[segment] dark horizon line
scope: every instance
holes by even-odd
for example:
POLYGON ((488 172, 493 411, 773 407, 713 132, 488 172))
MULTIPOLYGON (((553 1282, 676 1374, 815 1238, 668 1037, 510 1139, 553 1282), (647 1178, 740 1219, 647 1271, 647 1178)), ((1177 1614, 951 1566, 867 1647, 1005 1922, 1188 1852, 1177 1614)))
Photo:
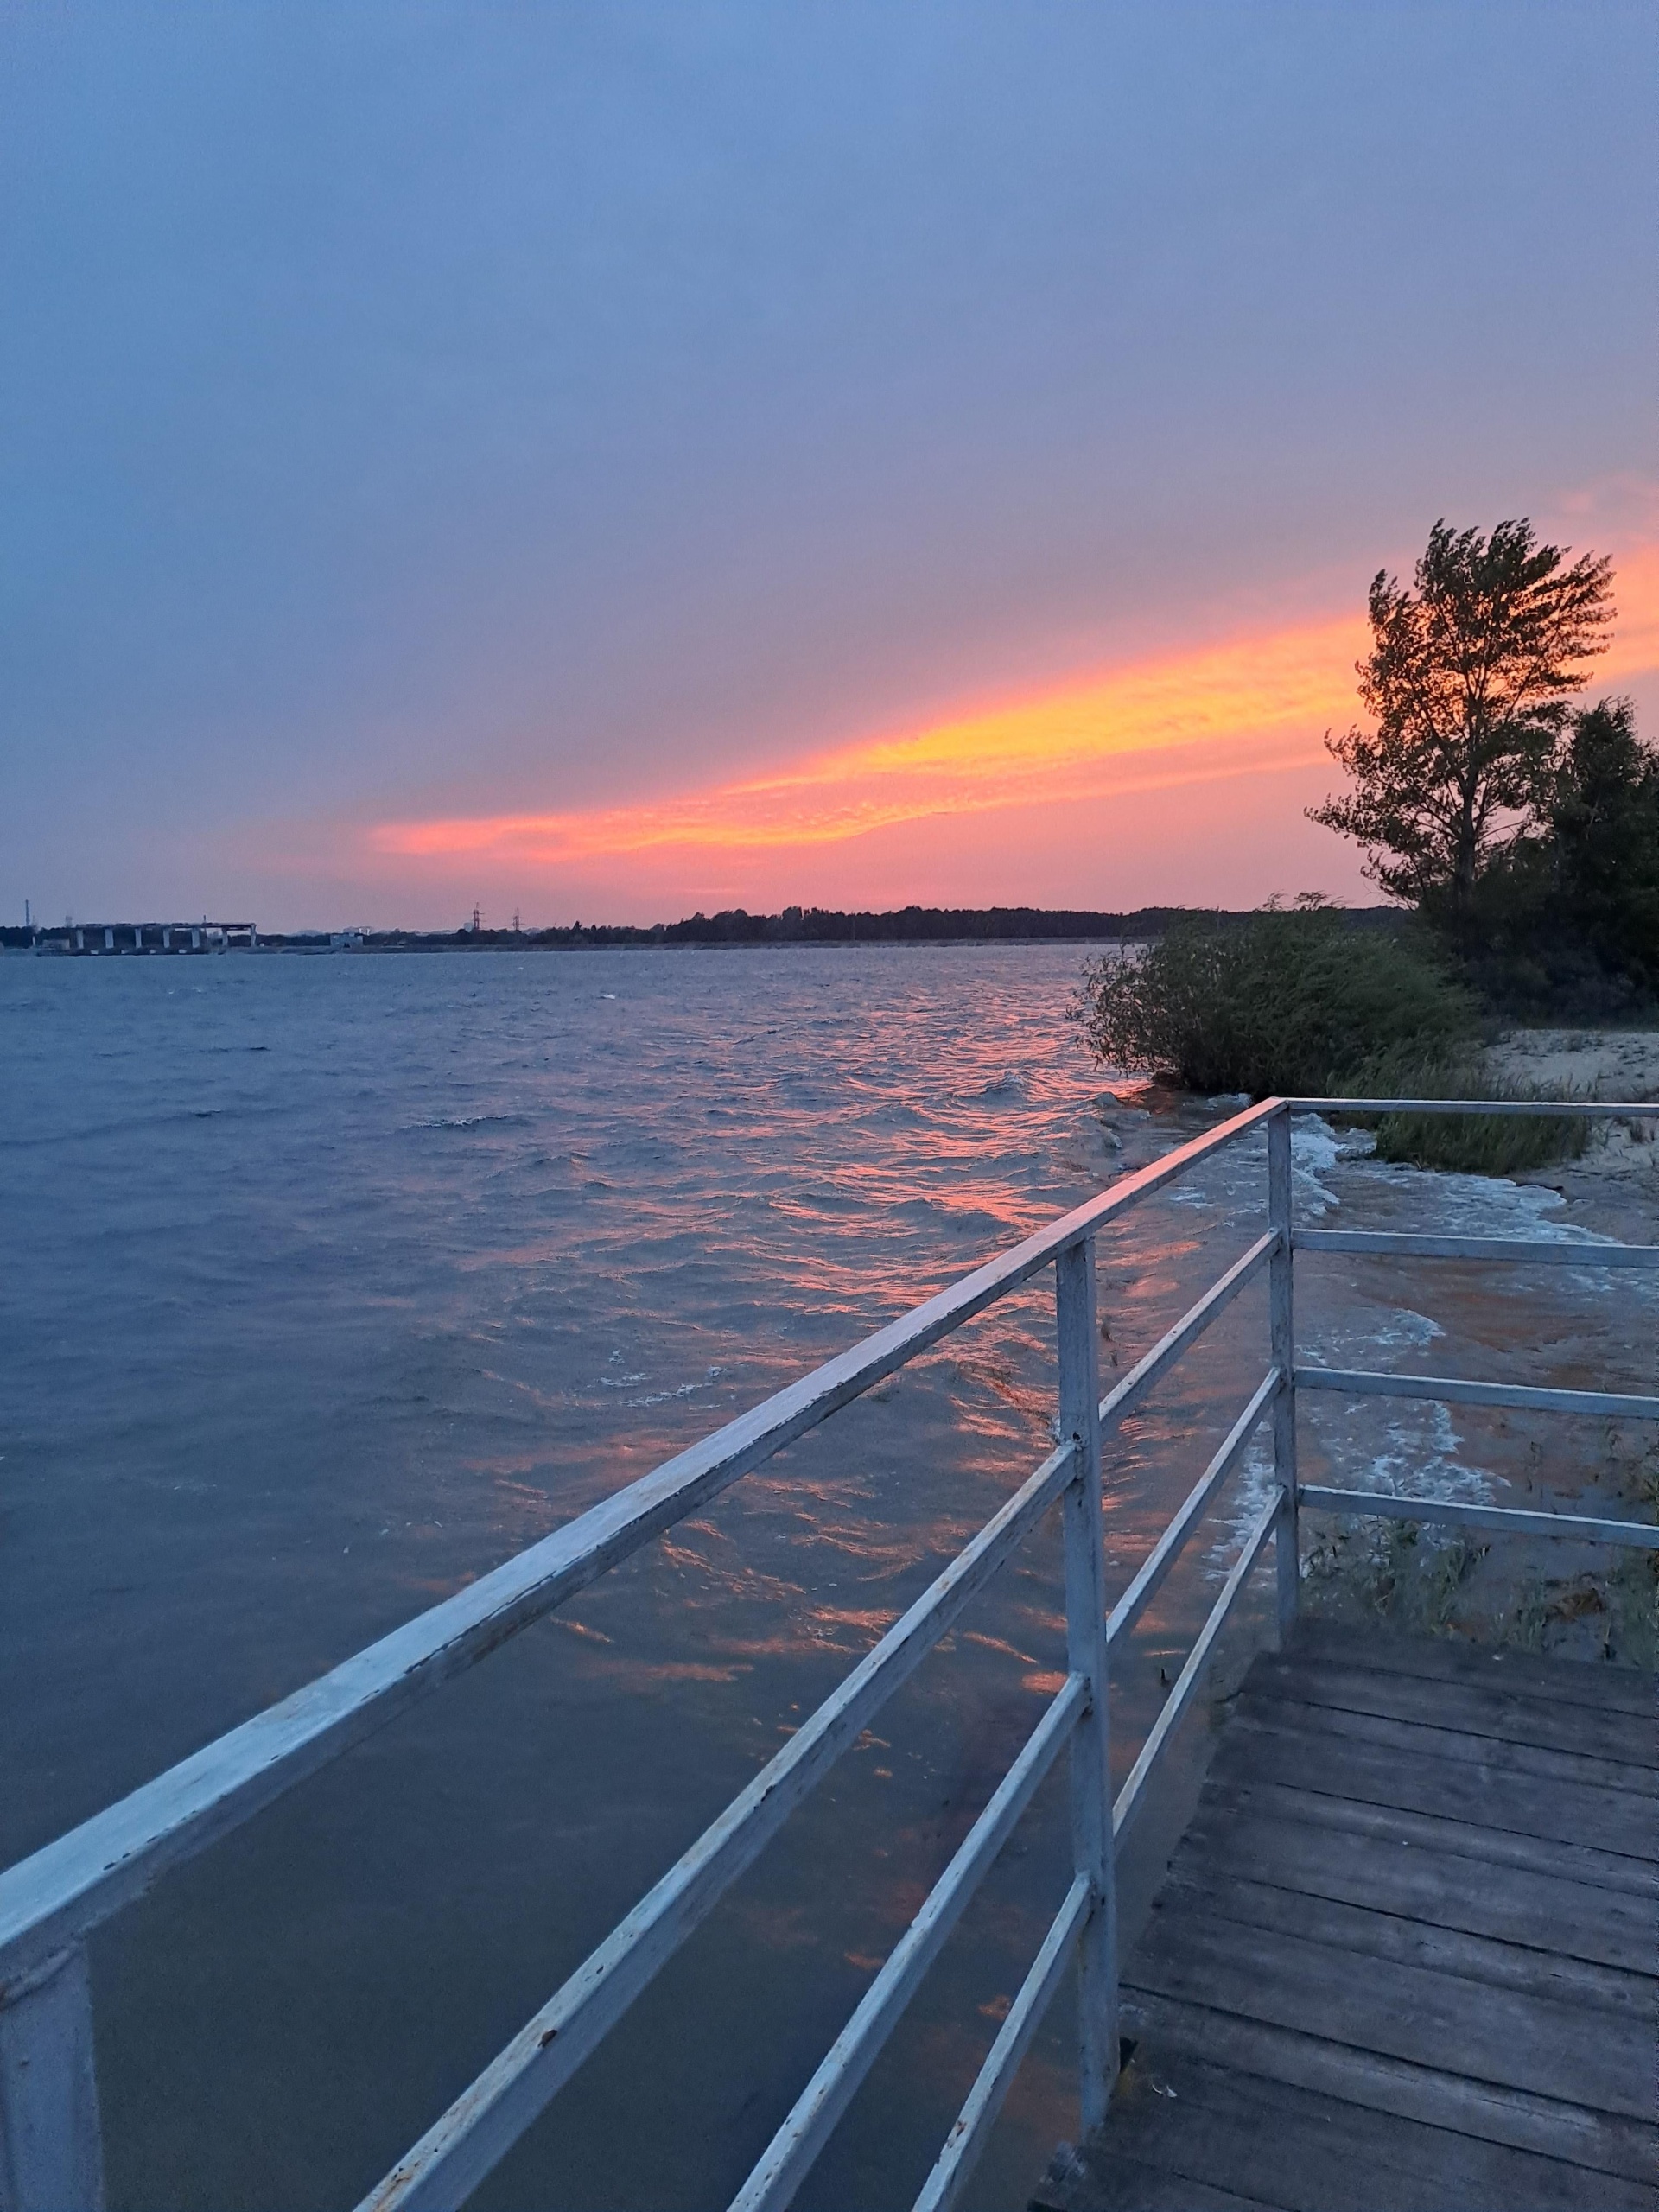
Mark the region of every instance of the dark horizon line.
MULTIPOLYGON (((453 931, 374 930, 355 926, 336 930, 256 931, 259 946, 406 950, 468 949, 595 949, 608 946, 895 943, 1110 941, 1160 936, 1179 920, 1200 918, 1240 923, 1259 911, 1164 905, 1127 910, 1049 909, 1032 906, 933 907, 913 905, 880 911, 786 906, 776 914, 754 914, 741 907, 653 925, 605 924, 490 928, 474 911, 474 922, 453 931)), ((140 925, 131 922, 68 922, 0 930, 0 944, 16 949, 59 942, 114 933, 117 942, 107 950, 137 951, 138 944, 120 943, 122 932, 130 939, 140 925)), ((1346 906, 1332 904, 1352 923, 1362 927, 1387 926, 1402 920, 1404 910, 1392 906, 1346 906)), ((254 928, 245 921, 235 925, 238 932, 254 928)))

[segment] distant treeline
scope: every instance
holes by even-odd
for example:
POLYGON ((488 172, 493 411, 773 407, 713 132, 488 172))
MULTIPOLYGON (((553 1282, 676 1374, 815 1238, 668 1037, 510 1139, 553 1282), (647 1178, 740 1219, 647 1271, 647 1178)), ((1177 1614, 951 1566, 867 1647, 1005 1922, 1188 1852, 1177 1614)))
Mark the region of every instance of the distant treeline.
POLYGON ((1139 914, 1022 907, 943 909, 911 906, 899 910, 878 912, 789 907, 776 915, 751 914, 740 908, 707 917, 701 913, 664 926, 664 942, 686 944, 981 942, 984 941, 1090 940, 1159 931, 1168 924, 1169 909, 1147 910, 1139 914))
MULTIPOLYGON (((364 931, 359 943, 365 950, 585 949, 638 945, 722 946, 782 944, 868 944, 1151 940, 1198 911, 1169 906, 1121 912, 1010 907, 942 909, 912 906, 884 913, 790 906, 777 914, 753 914, 741 908, 645 926, 573 924, 566 928, 505 930, 466 928, 452 932, 364 931)), ((1356 928, 1397 927, 1403 918, 1396 907, 1349 909, 1346 919, 1356 928)), ((261 941, 269 946, 321 946, 330 943, 327 933, 264 933, 261 941)), ((1214 913, 1206 917, 1214 922, 1243 924, 1246 914, 1214 913)))

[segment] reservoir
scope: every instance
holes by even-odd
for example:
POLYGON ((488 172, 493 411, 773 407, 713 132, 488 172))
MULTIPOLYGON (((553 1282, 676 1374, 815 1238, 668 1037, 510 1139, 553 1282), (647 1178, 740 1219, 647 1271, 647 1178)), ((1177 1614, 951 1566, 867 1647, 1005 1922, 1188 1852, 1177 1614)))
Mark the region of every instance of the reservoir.
MULTIPOLYGON (((1077 947, 887 949, 201 963, 7 963, 0 970, 7 1111, 3 1440, 3 1860, 28 1852, 1230 1106, 1119 1097, 1088 1065, 1065 1020, 1077 947)), ((1038 1291, 995 1309, 423 1708, 325 1771, 105 1931, 92 1947, 112 2202, 349 2204, 746 1779, 1050 1445, 1052 1309, 1038 1291)), ((703 2204, 739 2179, 1052 1691, 1065 1657, 1056 1548, 1036 1542, 709 1923, 476 2201, 703 2204)), ((804 2191, 803 2205, 908 2202, 1065 1877, 1064 1789, 1042 1798, 804 2191)), ((1116 1448, 1106 1478, 1109 1582, 1127 1579, 1255 1375, 1262 1317, 1247 1297, 1116 1448)), ((1100 1259, 1104 1368, 1129 1363, 1215 1270, 1208 1251, 1261 1207, 1259 1161, 1238 1154, 1147 1206, 1100 1259)), ((1404 1220, 1425 1184, 1488 1227, 1548 1228, 1551 1194, 1346 1165, 1317 1126, 1300 1142, 1304 1210, 1366 1197, 1404 1220)), ((1017 2202, 1068 2125, 1072 2069, 1058 2005, 969 2201, 1017 2202)), ((1439 1407, 1361 1408, 1328 1448, 1376 1487, 1389 1467, 1493 1481, 1439 1407)), ((1158 1604, 1120 1691, 1116 1748, 1128 1760, 1221 1570, 1198 1547, 1158 1604)), ((1348 1335, 1418 1347, 1447 1324, 1338 1282, 1304 1332, 1334 1358, 1348 1335)))

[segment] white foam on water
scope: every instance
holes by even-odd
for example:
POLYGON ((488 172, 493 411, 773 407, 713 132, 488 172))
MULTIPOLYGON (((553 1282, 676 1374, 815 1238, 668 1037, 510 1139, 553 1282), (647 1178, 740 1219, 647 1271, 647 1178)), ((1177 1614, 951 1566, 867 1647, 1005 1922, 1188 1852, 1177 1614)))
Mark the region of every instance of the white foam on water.
POLYGON ((1367 1156, 1376 1141, 1370 1132, 1360 1130, 1338 1132, 1319 1115, 1293 1118, 1291 1141, 1294 1206, 1297 1218, 1310 1213, 1322 1214, 1340 1205, 1340 1199, 1324 1179, 1339 1166, 1367 1156))

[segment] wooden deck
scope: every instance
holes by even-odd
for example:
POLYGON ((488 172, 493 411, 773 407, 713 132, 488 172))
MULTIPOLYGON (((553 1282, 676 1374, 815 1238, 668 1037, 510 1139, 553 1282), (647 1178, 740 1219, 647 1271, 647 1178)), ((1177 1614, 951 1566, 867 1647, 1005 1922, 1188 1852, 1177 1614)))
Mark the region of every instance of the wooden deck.
POLYGON ((1107 2124, 1033 2202, 1077 2212, 1273 2207, 1282 2212, 1516 2212, 1517 2208, 1659 2207, 1659 1683, 1632 1671, 1303 1624, 1289 1653, 1259 1656, 1223 1733, 1198 1808, 1123 1978, 1124 2035, 1135 2044, 1107 2124))

